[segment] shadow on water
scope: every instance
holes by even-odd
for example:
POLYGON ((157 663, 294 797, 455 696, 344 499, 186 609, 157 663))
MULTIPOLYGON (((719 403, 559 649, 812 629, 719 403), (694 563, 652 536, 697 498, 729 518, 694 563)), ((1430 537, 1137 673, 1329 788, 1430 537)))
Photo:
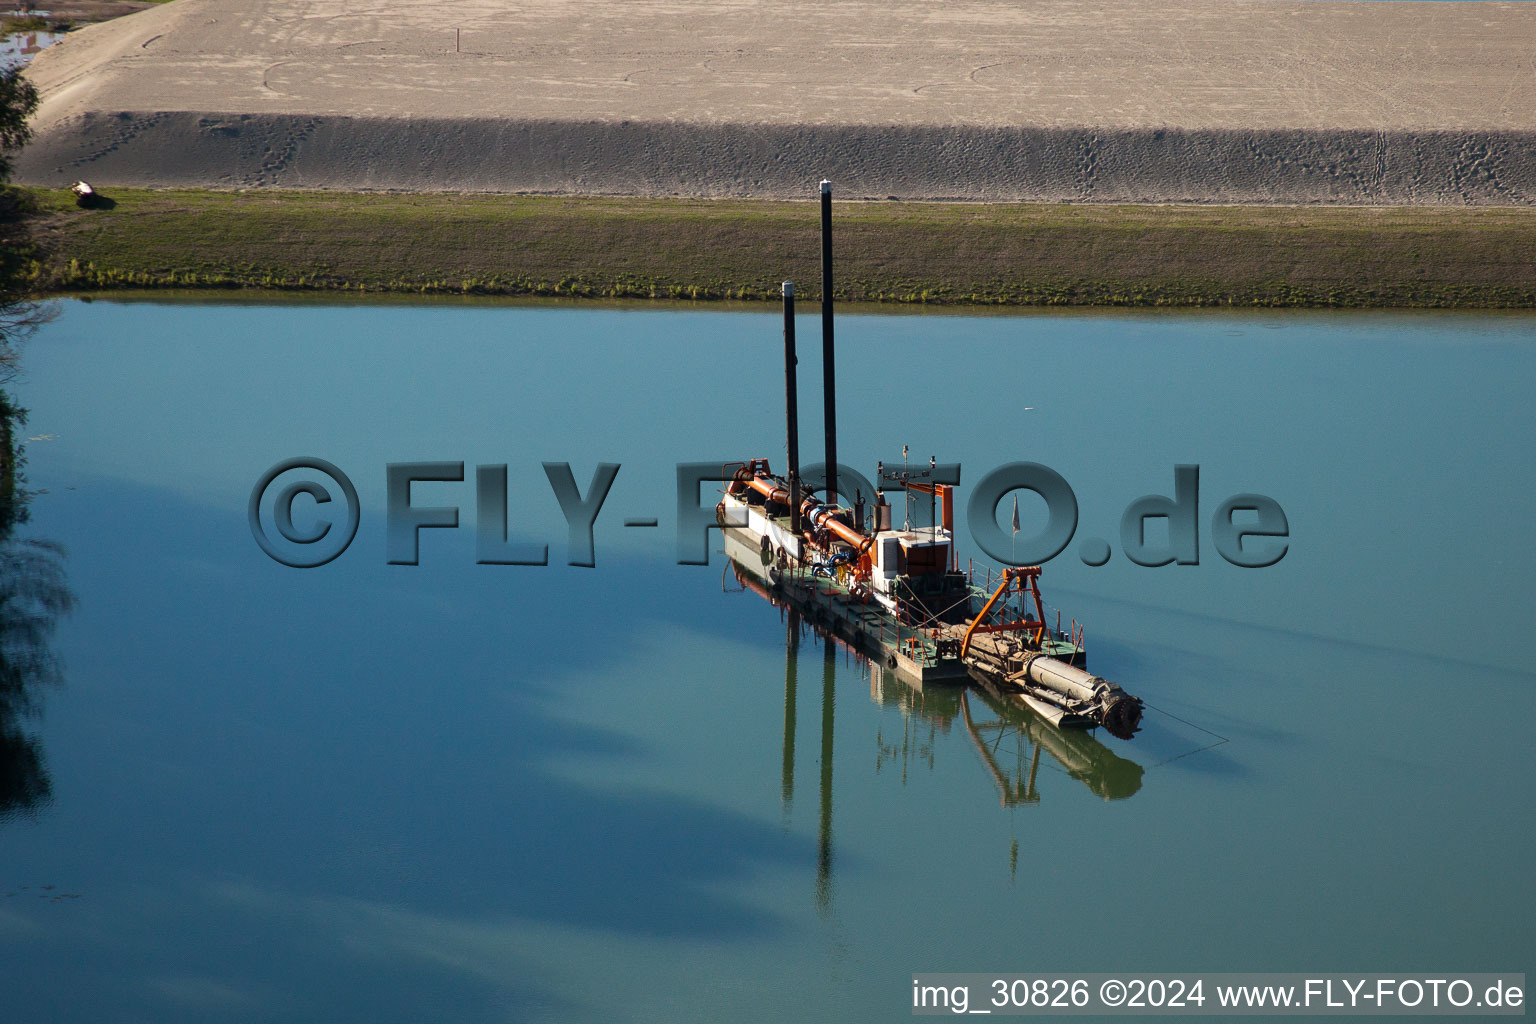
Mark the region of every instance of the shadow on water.
POLYGON ((73 606, 73 597, 65 582, 63 551, 58 545, 44 540, 16 538, 14 529, 28 518, 24 492, 20 486, 21 447, 15 434, 23 416, 0 391, 0 821, 33 813, 51 799, 51 783, 40 742, 26 727, 26 720, 40 712, 42 690, 61 681, 59 664, 51 643, 58 618, 73 606))
POLYGON ((761 941, 791 926, 783 915, 735 894, 765 872, 815 860, 818 847, 747 814, 698 797, 628 783, 627 768, 659 756, 642 739, 564 716, 574 686, 597 675, 629 672, 624 656, 650 626, 628 601, 654 572, 617 563, 604 574, 466 572, 443 550, 412 568, 382 566, 383 535, 366 523, 352 556, 313 573, 276 566, 255 548, 237 510, 210 508, 167 491, 89 479, 90 500, 50 505, 80 566, 83 615, 66 652, 91 716, 114 725, 92 741, 91 754, 116 765, 111 778, 70 792, 71 820, 92 822, 111 860, 95 868, 104 895, 141 885, 172 897, 122 913, 118 930, 147 972, 197 969, 252 990, 294 985, 318 1001, 317 1019, 385 1019, 385 1002, 402 998, 389 977, 419 972, 425 1017, 448 987, 471 1009, 557 1005, 568 1020, 578 1009, 539 977, 529 947, 579 931, 645 943, 761 941), (271 936, 273 962, 219 965, 188 949, 213 918, 248 935, 271 936), (573 607, 607 644, 546 641, 567 636, 573 607), (151 665, 115 656, 122 649, 166 652, 151 665), (127 579, 133 594, 166 595, 162 601, 120 600, 127 579), (378 992, 379 1005, 354 1005, 361 991, 378 992))

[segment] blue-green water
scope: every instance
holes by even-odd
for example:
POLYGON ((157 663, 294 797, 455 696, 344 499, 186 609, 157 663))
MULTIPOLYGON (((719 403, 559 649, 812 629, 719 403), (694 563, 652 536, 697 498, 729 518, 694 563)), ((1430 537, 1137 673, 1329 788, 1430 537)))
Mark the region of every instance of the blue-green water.
MULTIPOLYGON (((914 971, 1525 971, 1532 961, 1533 616, 1536 323, 1531 317, 1343 314, 846 316, 839 322, 840 456, 867 473, 902 450, 964 464, 961 493, 999 464, 1034 459, 1068 479, 1082 508, 1078 538, 1109 538, 1117 554, 1100 569, 1068 552, 1045 567, 1046 600, 1085 624, 1094 667, 1155 707, 1135 740, 1057 734, 954 693, 911 694, 810 633, 794 639, 779 610, 737 584, 717 552, 707 568, 675 565, 675 463, 783 457, 778 312, 471 306, 194 305, 73 303, 27 347, 23 381, 33 536, 60 541, 77 607, 57 628, 65 681, 24 724, 47 760, 52 800, 0 823, 0 946, 7 1020, 888 1020, 907 1016, 914 971), (252 484, 281 458, 328 458, 357 482, 363 522, 352 548, 322 569, 290 570, 261 554, 245 521, 252 484), (1177 463, 1200 464, 1201 564, 1143 569, 1119 552, 1119 513, 1140 494, 1171 493, 1177 463), (408 460, 465 461, 468 481, 416 485, 415 504, 459 506, 460 529, 423 531, 419 567, 386 565, 384 466, 408 460), (1289 516, 1290 552, 1269 569, 1236 569, 1211 547, 1208 516, 1228 494, 1268 494, 1289 516), (474 465, 509 464, 513 532, 550 546, 550 567, 476 565, 474 465), (623 465, 596 525, 596 568, 566 566, 566 529, 540 462, 569 461, 583 490, 599 461, 623 465)), ((801 325, 803 448, 820 458, 818 332, 814 316, 801 325)))

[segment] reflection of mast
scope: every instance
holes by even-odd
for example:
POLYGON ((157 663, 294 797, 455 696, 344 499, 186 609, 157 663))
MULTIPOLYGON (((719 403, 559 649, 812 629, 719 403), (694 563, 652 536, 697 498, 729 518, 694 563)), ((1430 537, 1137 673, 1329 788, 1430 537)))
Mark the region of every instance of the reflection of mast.
MULTIPOLYGON (((817 853, 816 904, 821 913, 830 912, 832 898, 833 838, 832 827, 836 657, 835 636, 815 631, 821 638, 824 652, 820 757, 820 799, 817 853)), ((786 819, 793 802, 795 753, 797 722, 798 658, 802 616, 790 605, 787 618, 785 681, 785 704, 781 776, 781 797, 786 819)), ((736 576, 741 583, 777 603, 754 578, 737 567, 736 576)))
POLYGON ((824 912, 829 909, 832 895, 832 802, 835 687, 835 654, 832 643, 823 641, 824 657, 822 706, 820 802, 816 896, 818 908, 824 912))
MULTIPOLYGON (((982 738, 970 714, 968 692, 962 692, 960 705, 965 726, 982 758, 983 762, 999 788, 1002 798, 1002 805, 1006 807, 1022 803, 1039 803, 1039 798, 1036 783, 1040 752, 1040 745, 1035 743, 1027 782, 1020 784, 1010 782, 997 763, 995 755, 995 743, 991 748, 982 738)), ((998 742, 1002 737, 1002 728, 1008 723, 1000 722, 998 742)))
POLYGON ((781 781, 783 811, 787 814, 791 808, 793 799, 796 719, 797 663, 800 632, 800 617, 798 612, 792 608, 788 612, 787 647, 785 675, 784 724, 781 781))
POLYGON ((1069 774, 1082 782, 1097 795, 1106 800, 1125 799, 1140 791, 1144 769, 1140 764, 1119 756, 1086 731, 1057 729, 1030 709, 997 697, 985 690, 977 690, 977 696, 998 718, 998 722, 975 725, 970 716, 967 696, 962 698, 962 710, 968 731, 1002 791, 1005 805, 1035 801, 1035 775, 1041 747, 1069 774), (1011 788, 981 736, 981 730, 992 728, 1002 731, 1011 727, 1034 746, 1034 752, 1028 783, 1011 788))

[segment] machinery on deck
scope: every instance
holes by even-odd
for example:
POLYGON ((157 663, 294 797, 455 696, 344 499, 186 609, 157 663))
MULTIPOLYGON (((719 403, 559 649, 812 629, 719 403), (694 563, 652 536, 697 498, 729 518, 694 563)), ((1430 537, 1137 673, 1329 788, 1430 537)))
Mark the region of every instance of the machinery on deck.
POLYGON ((1127 739, 1139 728, 1144 703, 1113 683, 1086 671, 1082 631, 1048 626, 1038 584, 1040 566, 979 570, 971 563, 962 571, 954 543, 953 487, 905 473, 891 479, 880 467, 881 488, 892 480, 908 494, 928 494, 935 509, 930 526, 896 528, 884 490, 876 490, 872 505, 857 491, 851 506, 838 503, 831 287, 830 184, 822 182, 823 276, 823 350, 826 409, 827 486, 807 489, 800 477, 793 284, 783 284, 788 468, 785 476, 774 475, 766 458, 724 466, 727 485, 716 512, 730 558, 821 627, 839 635, 918 685, 976 679, 1004 700, 1017 701, 1057 726, 1102 727, 1127 739))
POLYGON ((1042 570, 1038 565, 1004 569, 1003 580, 979 612, 967 623, 959 654, 973 675, 984 678, 1003 694, 1017 694, 1020 700, 1051 723, 1059 725, 1102 725, 1114 735, 1128 739, 1138 729, 1143 709, 1143 701, 1126 693, 1119 685, 1089 673, 1083 668, 1047 655, 1043 645, 1046 630, 1038 580, 1042 570), (1040 617, 988 623, 989 615, 1011 589, 1032 602, 1040 617))
MULTIPOLYGON (((788 480, 772 474, 764 459, 738 465, 715 512, 727 535, 727 551, 745 571, 819 624, 839 634, 918 684, 976 678, 1005 699, 1014 699, 1057 726, 1104 727, 1114 735, 1129 739, 1139 727, 1143 704, 1114 683, 1086 671, 1082 632, 1048 625, 1039 588, 1040 566, 1009 568, 997 574, 958 567, 949 515, 941 525, 911 529, 891 529, 890 506, 879 491, 871 510, 830 505, 812 494, 799 497, 800 531, 793 530, 788 480), (997 583, 990 591, 977 577, 997 583)), ((952 488, 935 485, 944 508, 952 508, 952 488)))

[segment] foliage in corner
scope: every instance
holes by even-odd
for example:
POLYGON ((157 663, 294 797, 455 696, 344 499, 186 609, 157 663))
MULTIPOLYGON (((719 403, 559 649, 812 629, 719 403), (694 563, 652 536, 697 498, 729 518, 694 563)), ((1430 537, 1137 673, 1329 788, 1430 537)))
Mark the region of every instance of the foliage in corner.
POLYGON ((31 131, 28 121, 38 107, 39 97, 35 86, 21 75, 21 68, 14 67, 0 72, 0 182, 9 181, 12 155, 31 139, 31 131))
MULTIPOLYGON (((36 264, 34 247, 26 223, 31 198, 5 185, 11 169, 11 155, 32 137, 28 121, 40 102, 35 87, 21 76, 18 68, 0 71, 0 385, 8 384, 17 374, 18 344, 51 316, 53 311, 30 300, 36 264)), ((25 413, 4 390, 0 390, 0 540, 25 516, 25 495, 21 488, 22 450, 14 431, 25 421, 25 413)))
POLYGON ((0 71, 0 386, 15 376, 17 359, 16 346, 41 324, 52 318, 54 310, 32 301, 39 264, 37 248, 29 229, 28 216, 36 212, 31 193, 6 186, 12 167, 12 157, 32 136, 28 121, 40 103, 35 85, 21 76, 19 67, 0 71))

